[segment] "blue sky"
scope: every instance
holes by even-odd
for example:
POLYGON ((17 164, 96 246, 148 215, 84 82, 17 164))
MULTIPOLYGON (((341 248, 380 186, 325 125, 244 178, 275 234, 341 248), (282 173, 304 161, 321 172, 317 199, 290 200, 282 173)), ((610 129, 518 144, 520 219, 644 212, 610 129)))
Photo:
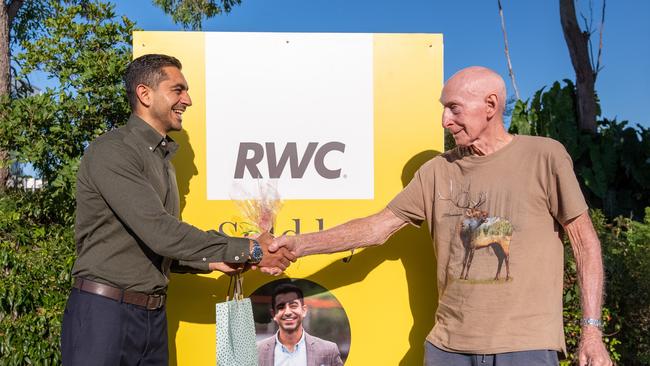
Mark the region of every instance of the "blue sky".
MULTIPOLYGON (((378 0, 242 0, 242 4, 228 14, 216 17, 204 23, 203 31, 294 32, 357 32, 380 33, 442 33, 444 37, 444 69, 446 78, 461 68, 472 65, 483 65, 494 69, 506 79, 510 94, 514 94, 508 78, 497 0, 459 0, 455 1, 415 0, 390 1, 378 0)), ((607 1, 602 62, 604 68, 598 76, 596 88, 600 98, 604 117, 625 120, 650 128, 650 114, 647 109, 650 102, 650 1, 646 0, 607 1)), ((502 0, 512 63, 521 96, 525 99, 531 97, 535 91, 558 80, 575 78, 559 19, 559 0, 532 1, 502 0)), ((182 30, 170 18, 148 0, 115 1, 117 14, 125 14, 145 30, 182 30)), ((589 18, 589 0, 578 0, 579 11, 589 18)), ((593 0, 595 26, 599 23, 601 0, 593 0)))

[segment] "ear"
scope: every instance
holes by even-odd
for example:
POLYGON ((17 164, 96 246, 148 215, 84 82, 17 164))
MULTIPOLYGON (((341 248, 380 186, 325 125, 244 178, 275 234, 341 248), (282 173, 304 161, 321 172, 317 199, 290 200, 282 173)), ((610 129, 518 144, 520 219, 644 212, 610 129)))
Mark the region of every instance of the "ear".
POLYGON ((143 84, 138 84, 136 88, 136 94, 139 101, 141 105, 148 108, 152 103, 152 96, 151 89, 147 86, 143 84))
POLYGON ((303 311, 302 316, 303 320, 306 316, 308 312, 308 306, 305 304, 302 305, 303 311))
POLYGON ((487 118, 491 119, 497 114, 499 102, 498 97, 497 95, 493 93, 494 94, 489 94, 485 99, 486 106, 486 110, 487 118))

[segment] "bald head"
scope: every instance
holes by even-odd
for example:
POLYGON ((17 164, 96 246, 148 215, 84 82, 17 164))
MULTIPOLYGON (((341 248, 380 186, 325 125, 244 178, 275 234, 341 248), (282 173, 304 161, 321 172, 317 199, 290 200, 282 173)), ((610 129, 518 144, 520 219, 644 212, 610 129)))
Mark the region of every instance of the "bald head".
POLYGON ((472 97, 482 100, 491 95, 495 95, 498 101, 497 106, 500 115, 505 111, 506 95, 506 87, 503 78, 498 74, 489 68, 478 66, 471 66, 459 71, 449 78, 444 88, 445 89, 468 94, 472 97))
POLYGON ((452 76, 444 86, 440 100, 443 106, 442 124, 453 136, 458 146, 470 146, 485 154, 490 153, 501 143, 509 139, 503 123, 503 115, 505 108, 506 91, 503 79, 496 73, 488 68, 475 66, 461 70, 452 76))

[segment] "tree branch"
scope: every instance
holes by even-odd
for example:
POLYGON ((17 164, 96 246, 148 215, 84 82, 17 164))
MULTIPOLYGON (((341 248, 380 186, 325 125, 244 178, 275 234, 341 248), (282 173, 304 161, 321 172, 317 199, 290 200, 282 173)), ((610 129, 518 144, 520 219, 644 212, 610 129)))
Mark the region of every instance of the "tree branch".
POLYGON ((7 6, 8 21, 11 25, 13 21, 24 2, 24 0, 11 0, 7 6))
POLYGON ((497 0, 498 3, 499 13, 501 20, 501 26, 504 38, 505 55, 506 55, 508 69, 511 80, 516 97, 519 101, 521 98, 515 80, 514 72, 512 67, 508 44, 507 33, 506 33, 504 17, 502 5, 500 0, 497 0))
POLYGON ((605 18, 606 0, 603 0, 601 19, 599 34, 599 46, 596 66, 594 70, 594 79, 596 79, 598 74, 601 69, 601 62, 603 43, 603 35, 605 18))

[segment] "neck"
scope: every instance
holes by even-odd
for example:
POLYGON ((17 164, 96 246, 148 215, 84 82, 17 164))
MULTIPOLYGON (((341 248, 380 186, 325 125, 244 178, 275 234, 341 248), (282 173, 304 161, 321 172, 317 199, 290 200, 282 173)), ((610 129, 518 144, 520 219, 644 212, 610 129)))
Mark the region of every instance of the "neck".
POLYGON ((473 142, 470 147, 475 154, 481 156, 489 155, 499 150, 512 141, 513 136, 507 132, 503 126, 503 121, 495 121, 491 124, 492 128, 486 129, 480 138, 473 142))
POLYGON ((284 331, 280 330, 279 335, 279 339, 281 344, 291 352, 293 352, 296 344, 300 341, 304 328, 300 327, 293 331, 284 331))
POLYGON ((166 137, 168 132, 157 123, 155 123, 156 119, 152 118, 149 114, 149 113, 144 112, 140 109, 137 110, 133 112, 133 113, 158 132, 162 137, 166 137))

